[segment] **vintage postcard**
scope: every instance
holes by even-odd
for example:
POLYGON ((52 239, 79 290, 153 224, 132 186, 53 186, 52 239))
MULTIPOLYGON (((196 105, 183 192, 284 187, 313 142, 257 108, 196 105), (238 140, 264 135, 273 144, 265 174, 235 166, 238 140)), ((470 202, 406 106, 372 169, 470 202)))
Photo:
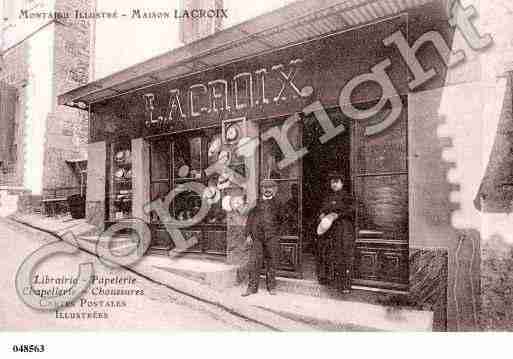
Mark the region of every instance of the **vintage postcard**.
MULTIPOLYGON (((1 5, 0 122, 0 251, 3 255, 0 279, 0 331, 69 331, 124 330, 340 332, 462 332, 509 331, 513 329, 513 33, 513 3, 506 0, 271 0, 250 3, 237 0, 2 0, 1 5)), ((8 349, 12 352, 41 352, 45 347, 26 342, 8 349)))

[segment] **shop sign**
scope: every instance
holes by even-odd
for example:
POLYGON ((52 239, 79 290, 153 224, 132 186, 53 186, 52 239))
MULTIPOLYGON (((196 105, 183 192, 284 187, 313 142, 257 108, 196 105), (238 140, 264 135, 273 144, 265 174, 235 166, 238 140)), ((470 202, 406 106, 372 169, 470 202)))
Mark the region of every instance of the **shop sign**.
POLYGON ((167 94, 167 107, 164 114, 158 114, 155 109, 162 105, 157 103, 156 93, 149 92, 142 95, 145 105, 145 124, 146 128, 162 127, 177 121, 184 121, 215 113, 246 110, 256 107, 264 107, 268 105, 275 105, 296 99, 312 97, 314 89, 310 86, 299 87, 296 82, 296 77, 302 68, 303 60, 298 58, 292 60, 287 64, 278 64, 251 72, 240 72, 229 78, 222 78, 206 82, 194 84, 186 88, 179 88, 171 89, 167 94), (268 84, 271 79, 280 84, 271 88, 268 84))

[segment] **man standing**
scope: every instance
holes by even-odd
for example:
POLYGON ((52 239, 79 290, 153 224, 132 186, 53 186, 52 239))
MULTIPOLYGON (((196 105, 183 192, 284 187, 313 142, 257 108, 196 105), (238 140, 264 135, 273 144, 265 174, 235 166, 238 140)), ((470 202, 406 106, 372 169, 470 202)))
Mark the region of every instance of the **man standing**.
POLYGON ((275 295, 275 290, 276 284, 275 273, 277 265, 279 250, 279 241, 278 232, 280 225, 279 205, 275 198, 278 188, 277 183, 271 180, 264 180, 261 187, 262 197, 256 206, 249 212, 246 224, 245 238, 250 248, 248 268, 249 270, 249 279, 247 291, 242 296, 248 296, 257 292, 259 283, 259 276, 263 261, 265 261, 266 269, 266 283, 269 294, 275 295))
POLYGON ((318 238, 317 273, 320 284, 326 284, 331 286, 342 292, 348 292, 351 287, 353 252, 354 231, 353 226, 355 207, 353 198, 344 185, 343 176, 335 171, 327 175, 330 182, 331 192, 326 198, 321 208, 321 212, 319 218, 321 221, 318 231, 319 236, 318 238))

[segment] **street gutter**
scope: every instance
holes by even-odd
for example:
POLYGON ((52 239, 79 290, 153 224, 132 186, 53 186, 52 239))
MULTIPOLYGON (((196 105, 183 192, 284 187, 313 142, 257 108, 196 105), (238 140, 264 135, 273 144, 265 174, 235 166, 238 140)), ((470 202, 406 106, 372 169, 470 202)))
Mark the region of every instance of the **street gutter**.
MULTIPOLYGON (((144 259, 133 266, 119 265, 124 269, 143 278, 201 302, 212 305, 240 318, 265 327, 273 331, 313 331, 317 328, 284 317, 280 315, 258 307, 250 305, 237 298, 230 297, 214 290, 205 285, 144 264, 144 259)), ((13 216, 4 219, 9 220, 37 231, 43 232, 61 241, 65 240, 55 232, 39 227, 13 216)), ((86 248, 86 242, 77 235, 78 241, 78 248, 91 255, 98 257, 94 250, 97 244, 89 241, 89 243, 93 248, 86 248)), ((67 241, 70 245, 77 246, 67 241)))

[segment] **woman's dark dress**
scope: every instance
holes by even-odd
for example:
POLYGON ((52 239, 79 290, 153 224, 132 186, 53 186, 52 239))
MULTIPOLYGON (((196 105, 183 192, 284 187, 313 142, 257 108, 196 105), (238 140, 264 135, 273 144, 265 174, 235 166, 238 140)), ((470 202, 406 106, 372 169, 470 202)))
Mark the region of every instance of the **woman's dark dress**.
POLYGON ((322 235, 318 236, 317 271, 319 283, 328 285, 340 290, 350 289, 352 272, 354 231, 353 226, 355 207, 354 201, 351 195, 343 190, 336 192, 331 192, 322 205, 320 213, 326 215, 330 213, 335 213, 340 216, 333 223, 330 229, 322 235))

